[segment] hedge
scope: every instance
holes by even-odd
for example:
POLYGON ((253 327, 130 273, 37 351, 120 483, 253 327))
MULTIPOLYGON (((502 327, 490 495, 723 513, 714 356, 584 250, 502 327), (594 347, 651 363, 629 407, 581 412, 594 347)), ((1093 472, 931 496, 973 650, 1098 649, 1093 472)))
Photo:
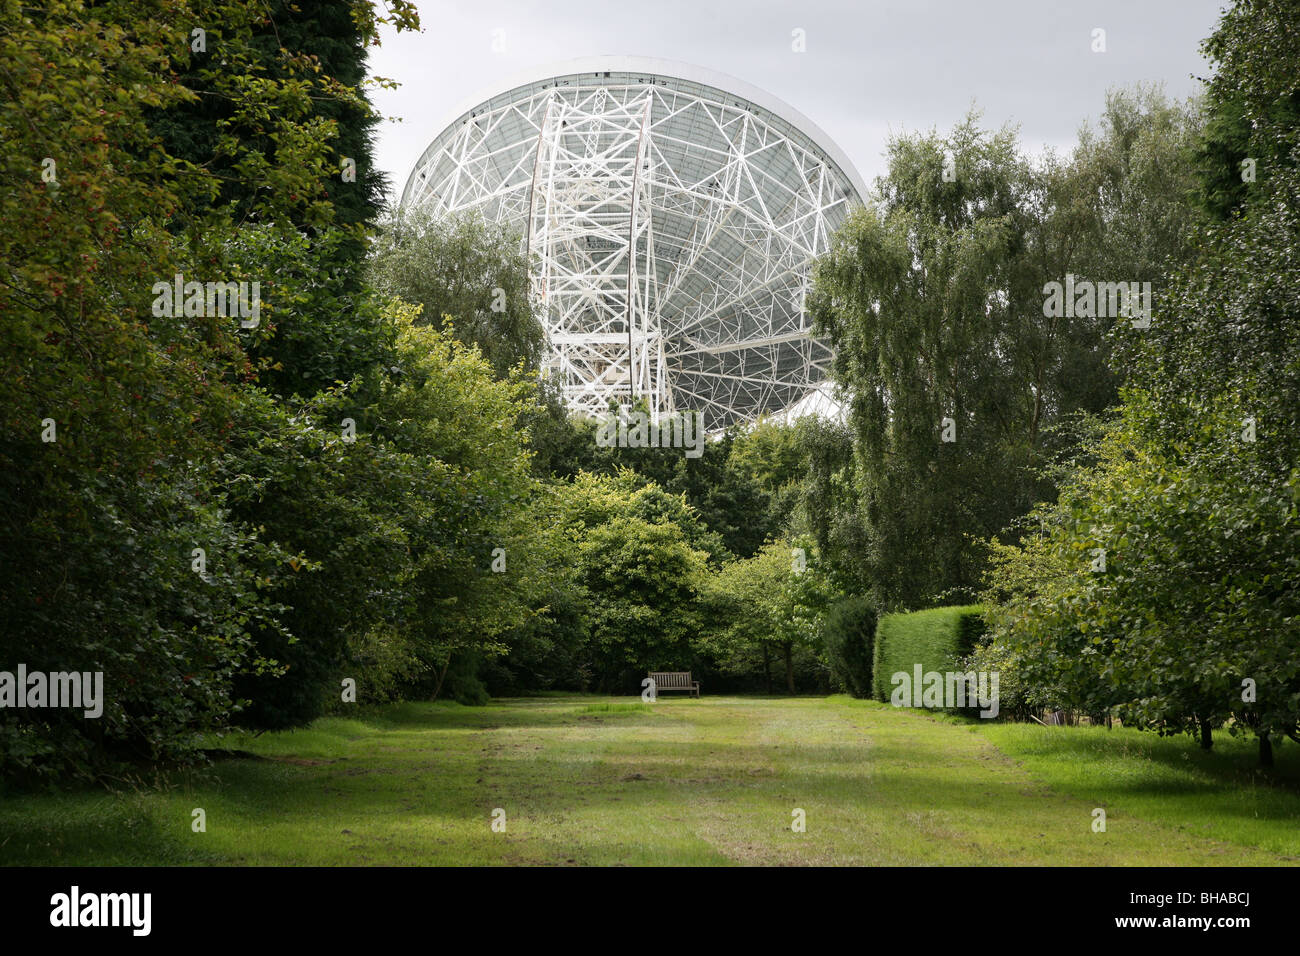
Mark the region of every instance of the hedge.
POLYGON ((873 685, 876 699, 889 703, 893 689, 892 675, 901 671, 911 674, 916 664, 922 665, 923 671, 948 671, 956 669, 957 662, 971 652, 985 629, 980 604, 937 608, 909 613, 896 613, 882 616, 877 624, 873 660, 873 685))

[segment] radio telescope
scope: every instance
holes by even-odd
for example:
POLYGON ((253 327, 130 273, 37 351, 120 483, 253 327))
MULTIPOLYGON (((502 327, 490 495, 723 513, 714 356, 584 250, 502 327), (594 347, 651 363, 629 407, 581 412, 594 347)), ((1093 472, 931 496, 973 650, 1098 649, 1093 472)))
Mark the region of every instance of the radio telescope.
POLYGON ((599 57, 533 71, 458 109, 421 155, 405 186, 401 206, 422 206, 437 215, 475 212, 518 231, 529 255, 532 292, 539 305, 549 345, 542 373, 558 384, 570 409, 602 416, 610 405, 646 401, 653 415, 699 410, 711 431, 791 408, 829 378, 832 351, 812 335, 804 304, 812 259, 828 250, 831 235, 866 190, 851 163, 821 130, 790 106, 740 81, 684 64, 645 58, 599 57))

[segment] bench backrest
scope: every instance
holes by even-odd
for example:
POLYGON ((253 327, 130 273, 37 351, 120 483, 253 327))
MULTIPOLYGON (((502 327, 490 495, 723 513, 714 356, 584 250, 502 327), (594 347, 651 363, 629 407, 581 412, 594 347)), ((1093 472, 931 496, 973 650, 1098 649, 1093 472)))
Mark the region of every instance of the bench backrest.
POLYGON ((685 689, 692 687, 691 672, 650 672, 649 676, 655 681, 656 687, 670 689, 681 688, 685 689))

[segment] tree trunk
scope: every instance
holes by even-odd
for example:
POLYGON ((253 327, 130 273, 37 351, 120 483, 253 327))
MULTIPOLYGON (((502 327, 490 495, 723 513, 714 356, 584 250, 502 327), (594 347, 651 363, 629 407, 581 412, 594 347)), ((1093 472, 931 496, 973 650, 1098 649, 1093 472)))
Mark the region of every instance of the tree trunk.
POLYGON ((770 647, 765 641, 763 644, 764 670, 765 674, 767 691, 768 695, 772 695, 773 691, 770 656, 770 647))
POLYGON ((792 642, 786 642, 783 646, 787 683, 788 690, 789 694, 793 695, 795 690, 792 661, 792 642))
POLYGON ((1200 745, 1201 749, 1208 751, 1212 749, 1212 729, 1209 720, 1204 718, 1199 718, 1200 730, 1200 745))
POLYGON ((1270 768, 1274 767, 1273 751, 1270 736, 1268 732, 1264 732, 1259 735, 1259 760, 1261 767, 1270 768))
POLYGON ((439 674, 437 682, 432 698, 433 702, 437 700, 441 690, 451 659, 450 653, 447 660, 444 664, 439 674))

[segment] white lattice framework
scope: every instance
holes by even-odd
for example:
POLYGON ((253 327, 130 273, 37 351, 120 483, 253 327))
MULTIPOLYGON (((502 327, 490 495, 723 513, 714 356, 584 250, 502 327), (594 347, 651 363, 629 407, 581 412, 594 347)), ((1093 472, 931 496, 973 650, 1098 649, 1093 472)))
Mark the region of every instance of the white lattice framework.
POLYGON ((550 344, 544 372, 557 381, 571 408, 600 415, 613 403, 645 400, 656 414, 700 410, 710 430, 790 407, 828 377, 831 350, 811 334, 804 303, 812 259, 828 249, 830 236, 865 190, 850 163, 814 125, 788 106, 743 83, 680 64, 628 58, 598 58, 541 72, 458 112, 420 157, 406 185, 401 203, 428 205, 438 214, 473 210, 517 228, 529 254, 532 283, 550 344))

